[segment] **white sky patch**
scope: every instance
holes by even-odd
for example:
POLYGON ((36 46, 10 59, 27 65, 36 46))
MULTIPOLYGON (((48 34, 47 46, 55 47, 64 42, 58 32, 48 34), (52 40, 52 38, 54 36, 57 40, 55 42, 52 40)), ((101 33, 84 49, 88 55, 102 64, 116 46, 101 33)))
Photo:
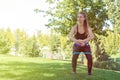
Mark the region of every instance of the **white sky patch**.
POLYGON ((43 33, 47 33, 49 31, 45 26, 46 23, 48 23, 47 18, 43 17, 43 14, 41 13, 35 13, 34 9, 41 9, 46 10, 49 6, 46 2, 45 4, 45 0, 0 0, 0 28, 4 28, 6 29, 7 27, 11 27, 9 28, 13 31, 18 28, 25 31, 30 35, 35 33, 39 30, 41 30, 43 33))

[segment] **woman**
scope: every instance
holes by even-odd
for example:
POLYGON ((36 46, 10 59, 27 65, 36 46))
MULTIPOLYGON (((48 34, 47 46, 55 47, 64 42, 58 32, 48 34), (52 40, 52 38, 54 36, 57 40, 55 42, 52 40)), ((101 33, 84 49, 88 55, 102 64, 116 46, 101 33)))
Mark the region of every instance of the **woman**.
POLYGON ((90 46, 88 43, 90 40, 94 38, 94 35, 89 25, 88 26, 87 15, 85 13, 81 12, 78 13, 77 21, 77 25, 73 26, 70 32, 69 36, 70 40, 74 42, 73 49, 72 64, 73 75, 74 74, 76 74, 76 71, 77 59, 80 53, 80 52, 84 52, 85 55, 87 59, 88 74, 89 75, 91 75, 92 65, 92 58, 90 46))

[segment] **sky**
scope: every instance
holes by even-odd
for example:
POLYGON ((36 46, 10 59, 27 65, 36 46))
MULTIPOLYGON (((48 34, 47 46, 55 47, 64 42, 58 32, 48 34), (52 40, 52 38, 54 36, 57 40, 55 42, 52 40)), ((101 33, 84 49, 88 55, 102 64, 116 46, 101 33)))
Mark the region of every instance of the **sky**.
POLYGON ((9 28, 13 31, 18 28, 27 32, 28 35, 36 34, 37 31, 40 30, 43 32, 41 33, 47 33, 49 31, 45 26, 46 23, 48 23, 48 18, 44 17, 43 18, 43 13, 37 13, 33 10, 36 9, 38 9, 47 10, 49 5, 46 2, 45 4, 45 0, 0 0, 0 28, 2 28, 6 29, 7 27, 11 27, 9 28))

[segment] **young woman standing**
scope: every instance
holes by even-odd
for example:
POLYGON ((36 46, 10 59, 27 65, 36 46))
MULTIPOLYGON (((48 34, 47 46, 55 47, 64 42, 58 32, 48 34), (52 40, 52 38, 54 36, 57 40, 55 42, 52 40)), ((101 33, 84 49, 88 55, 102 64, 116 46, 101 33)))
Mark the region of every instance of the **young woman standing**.
POLYGON ((78 13, 77 21, 77 25, 73 26, 70 32, 69 36, 70 40, 74 42, 73 49, 72 64, 72 68, 73 74, 77 74, 76 73, 77 59, 81 51, 82 52, 85 54, 85 55, 87 59, 88 74, 89 75, 91 75, 92 65, 92 57, 91 50, 90 46, 88 42, 95 37, 94 36, 94 35, 89 25, 88 26, 88 22, 87 15, 85 13, 81 12, 78 13))

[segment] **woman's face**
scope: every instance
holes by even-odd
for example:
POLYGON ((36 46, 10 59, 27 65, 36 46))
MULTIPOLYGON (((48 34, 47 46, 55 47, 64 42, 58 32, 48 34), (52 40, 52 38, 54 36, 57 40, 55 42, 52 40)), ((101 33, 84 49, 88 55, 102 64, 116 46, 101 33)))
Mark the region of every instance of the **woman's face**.
POLYGON ((77 20, 79 21, 77 22, 84 22, 85 18, 83 14, 78 14, 77 20))

